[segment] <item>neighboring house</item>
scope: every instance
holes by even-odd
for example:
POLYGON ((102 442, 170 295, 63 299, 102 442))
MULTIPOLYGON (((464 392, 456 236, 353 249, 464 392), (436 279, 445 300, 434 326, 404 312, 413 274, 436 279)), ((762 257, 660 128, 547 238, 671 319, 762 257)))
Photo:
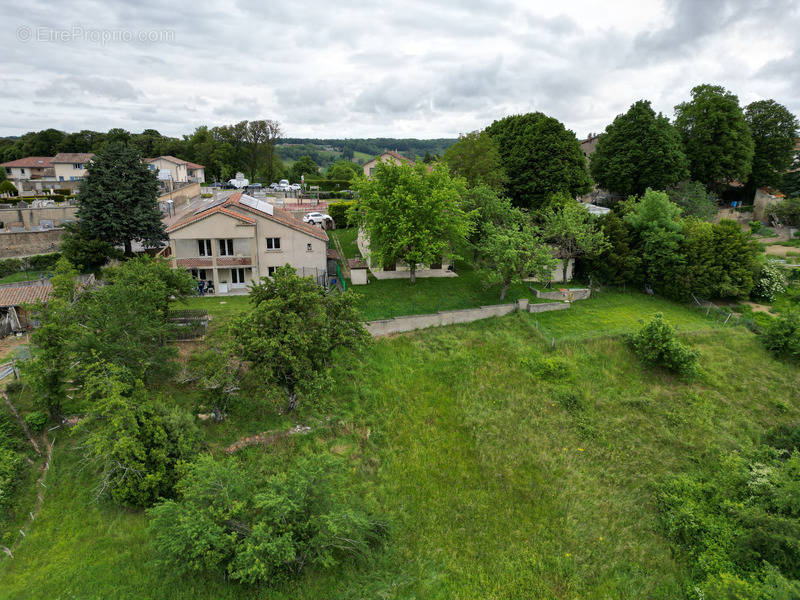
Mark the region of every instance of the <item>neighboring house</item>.
POLYGON ((201 183, 205 182, 204 173, 204 166, 171 156, 161 156, 153 158, 145 158, 144 161, 149 164, 149 168, 157 173, 164 170, 169 171, 171 181, 178 183, 201 183))
POLYGON ((591 154, 595 151, 598 140, 600 136, 599 134, 594 134, 590 133, 587 138, 581 141, 580 145, 587 163, 589 163, 591 154))
POLYGON ((246 288, 247 284, 273 274, 276 269, 289 263, 301 276, 313 276, 319 285, 326 282, 328 237, 323 229, 304 223, 290 214, 262 200, 258 200, 241 192, 236 192, 227 198, 188 214, 166 229, 169 239, 169 248, 165 254, 169 259, 172 267, 189 270, 196 279, 213 283, 213 292, 218 294, 246 288))
MULTIPOLYGON (((370 271, 376 279, 406 279, 410 277, 410 268, 405 263, 401 262, 381 265, 373 262, 370 255, 369 246, 369 240, 363 230, 359 230, 357 241, 357 245, 361 254, 365 259, 366 264, 370 271)), ((456 277, 457 275, 452 268, 453 262, 442 259, 437 263, 426 265, 418 265, 416 271, 416 277, 424 278, 433 277, 456 277)))
POLYGON ((52 157, 45 157, 31 156, 0 164, 0 166, 4 167, 7 179, 17 181, 26 180, 32 180, 55 181, 55 175, 52 163, 52 157))
POLYGON ((415 165, 414 161, 403 156, 396 151, 386 151, 374 159, 367 162, 363 165, 363 171, 365 176, 370 177, 374 174, 375 168, 379 162, 390 162, 394 164, 406 164, 415 165))
POLYGON ((92 153, 59 153, 50 160, 54 168, 55 177, 57 181, 77 181, 82 179, 86 176, 88 164, 95 155, 92 153))

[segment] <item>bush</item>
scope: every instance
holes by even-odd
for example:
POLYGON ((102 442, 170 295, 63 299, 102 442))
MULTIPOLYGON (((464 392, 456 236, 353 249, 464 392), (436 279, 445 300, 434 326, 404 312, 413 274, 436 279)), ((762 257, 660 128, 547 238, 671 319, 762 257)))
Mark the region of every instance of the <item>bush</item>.
POLYGON ((532 358, 523 358, 520 364, 534 375, 540 378, 561 380, 569 377, 570 373, 570 366, 569 361, 560 356, 539 356, 532 358))
POLYGON ((786 314, 772 320, 761 337, 762 342, 769 351, 777 356, 790 359, 791 360, 800 361, 800 316, 794 313, 786 314))
POLYGON ((74 192, 69 188, 60 188, 58 189, 54 189, 54 193, 60 195, 67 197, 68 196, 73 196, 74 192))
POLYGON ((700 352, 689 348, 676 339, 674 328, 664 321, 662 313, 657 313, 650 322, 646 324, 636 333, 625 336, 625 341, 638 358, 648 365, 662 367, 688 377, 697 373, 700 352))
POLYGON ((21 259, 13 258, 6 259, 0 260, 0 277, 5 277, 14 273, 24 270, 24 263, 21 259))
POLYGON ((333 219, 337 228, 341 229, 349 227, 348 213, 348 209, 357 203, 353 202, 336 202, 328 205, 328 213, 333 219))
POLYGON ((283 468, 265 478, 248 472, 231 459, 216 461, 209 455, 203 455, 193 464, 187 466, 177 487, 179 499, 161 502, 147 511, 150 521, 149 531, 156 549, 168 565, 184 572, 202 574, 211 571, 239 582, 250 584, 271 584, 301 572, 307 565, 330 569, 350 557, 364 557, 381 541, 386 532, 386 525, 353 504, 358 501, 358 495, 347 494, 344 485, 345 464, 327 454, 301 458, 288 468, 283 468))
POLYGON ((201 198, 210 198, 214 195, 210 193, 203 193, 202 195, 201 193, 201 198))
MULTIPOLYGON (((11 181, 5 180, 0 181, 0 195, 7 194, 14 197, 18 196, 18 191, 11 181)), ((5 198, 4 201, 8 201, 5 198)))
POLYGON ((767 261, 762 266, 751 294, 755 298, 766 300, 770 302, 774 301, 776 296, 786 291, 787 279, 785 272, 778 264, 773 261, 767 261))
POLYGON ((42 271, 47 270, 52 270, 61 257, 61 252, 54 252, 54 253, 31 256, 27 258, 27 261, 29 269, 42 271))
POLYGON ((776 204, 771 207, 772 213, 778 217, 783 225, 788 225, 793 226, 800 225, 800 197, 786 199, 776 204))
POLYGON ((25 421, 26 425, 30 431, 39 432, 43 431, 49 419, 47 412, 39 410, 30 413, 25 416, 25 421))

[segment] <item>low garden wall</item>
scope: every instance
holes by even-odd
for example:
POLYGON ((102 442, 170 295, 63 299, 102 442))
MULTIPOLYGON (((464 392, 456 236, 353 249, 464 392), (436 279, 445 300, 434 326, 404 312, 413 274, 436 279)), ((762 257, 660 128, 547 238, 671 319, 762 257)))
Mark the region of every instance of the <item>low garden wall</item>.
POLYGON ((560 300, 566 300, 571 301, 588 299, 592 291, 588 288, 575 288, 577 289, 555 290, 557 291, 543 292, 536 289, 536 296, 541 299, 560 300))
POLYGON ((400 316, 389 319, 370 321, 365 324, 367 331, 374 337, 457 323, 465 323, 497 316, 503 316, 519 310, 530 312, 541 312, 570 309, 570 304, 565 302, 542 303, 530 304, 525 300, 520 302, 508 304, 485 306, 474 308, 445 311, 429 314, 400 316))

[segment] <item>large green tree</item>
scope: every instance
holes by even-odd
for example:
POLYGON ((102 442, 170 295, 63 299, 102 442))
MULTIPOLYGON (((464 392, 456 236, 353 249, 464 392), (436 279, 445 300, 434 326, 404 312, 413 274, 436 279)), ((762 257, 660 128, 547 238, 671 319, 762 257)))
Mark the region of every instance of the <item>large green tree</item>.
POLYGON ((720 86, 705 84, 691 89, 692 100, 675 106, 676 116, 675 125, 681 135, 689 162, 691 178, 701 182, 709 187, 718 189, 734 180, 745 182, 751 173, 754 150, 753 139, 737 97, 720 86))
POLYGON ((511 284, 519 282, 525 277, 534 276, 540 281, 549 280, 556 262, 549 247, 543 241, 540 230, 533 225, 529 217, 517 208, 512 208, 504 223, 497 225, 489 221, 483 225, 484 237, 479 247, 479 274, 486 284, 500 286, 500 301, 504 300, 507 291, 511 284))
POLYGON ((123 245, 126 255, 132 256, 132 242, 137 241, 148 247, 158 247, 166 238, 161 213, 157 205, 158 185, 155 174, 142 162, 142 158, 136 150, 125 144, 111 142, 98 152, 87 166, 87 174, 79 190, 77 216, 79 220, 81 235, 87 239, 98 239, 113 245, 123 245))
POLYGON ((508 181, 508 177, 505 172, 499 150, 496 143, 489 133, 485 131, 476 131, 460 136, 458 141, 446 150, 443 157, 452 174, 463 177, 470 188, 485 185, 497 191, 502 191, 508 181))
POLYGON ((465 191, 462 179, 452 179, 445 165, 436 165, 430 172, 424 164, 411 166, 407 164, 398 165, 380 162, 372 178, 358 180, 355 186, 361 198, 351 215, 368 236, 372 263, 387 265, 402 261, 409 265, 412 284, 415 280, 418 265, 427 265, 455 255, 454 249, 462 244, 472 231, 474 214, 465 212, 462 199, 465 191))
POLYGON ((543 228, 544 237, 557 248, 557 255, 562 261, 562 281, 566 283, 569 264, 569 260, 585 254, 591 255, 603 252, 608 246, 604 233, 599 227, 596 218, 588 212, 585 206, 566 195, 562 194, 558 197, 551 199, 549 206, 543 216, 544 223, 543 228))
POLYGON ((634 103, 625 114, 618 115, 599 139, 595 150, 591 157, 590 168, 592 176, 600 187, 621 195, 643 194, 647 188, 662 189, 689 177, 688 161, 683 151, 680 135, 664 115, 654 113, 649 101, 641 100, 634 103))
POLYGON ((290 178, 293 183, 299 183, 301 179, 301 176, 311 176, 315 178, 319 176, 319 167, 310 156, 306 155, 301 157, 291 165, 291 176, 290 178))
POLYGON ((592 189, 592 181, 587 168, 586 161, 575 134, 554 118, 537 112, 510 116, 494 122, 486 130, 497 144, 509 180, 507 188, 511 198, 517 206, 537 209, 550 194, 563 192, 573 197, 587 193, 592 189))
POLYGON ((692 216, 704 220, 709 221, 718 213, 718 199, 716 195, 706 190, 705 186, 701 182, 688 181, 682 181, 673 186, 667 188, 667 192, 671 201, 681 207, 683 216, 692 216))
POLYGON ((580 259, 582 271, 597 279, 600 283, 619 286, 639 280, 641 260, 631 247, 633 243, 632 236, 625 223, 614 211, 598 217, 598 222, 609 244, 605 250, 598 254, 580 259))
POLYGON ((748 183, 752 190, 762 186, 780 186, 783 175, 792 164, 795 153, 795 142, 800 125, 796 117, 784 106, 771 99, 753 102, 745 108, 745 117, 750 129, 754 143, 754 152, 752 169, 748 183))
POLYGON ((331 164, 326 171, 326 178, 333 180, 351 180, 358 176, 363 174, 363 169, 351 161, 344 160, 340 160, 331 164))
POLYGON ((330 384, 329 370, 334 353, 344 348, 359 349, 367 343, 368 335, 353 304, 353 293, 331 293, 317 286, 312 279, 298 277, 293 268, 287 265, 276 270, 272 278, 266 278, 251 287, 250 298, 254 308, 232 320, 232 331, 238 355, 250 363, 257 374, 268 386, 280 388, 286 393, 288 410, 294 410, 301 394, 310 399, 330 384))

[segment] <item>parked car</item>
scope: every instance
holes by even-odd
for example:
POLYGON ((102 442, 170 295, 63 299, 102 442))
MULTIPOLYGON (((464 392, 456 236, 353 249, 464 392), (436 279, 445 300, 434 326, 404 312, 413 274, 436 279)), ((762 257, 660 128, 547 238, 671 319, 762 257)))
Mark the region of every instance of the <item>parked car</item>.
POLYGON ((274 182, 269 185, 269 188, 273 190, 277 190, 280 187, 278 183, 277 183, 274 182))
POLYGON ((294 191, 298 191, 301 189, 301 185, 296 183, 290 185, 290 189, 294 191))
POLYGON ((279 181, 279 186, 281 186, 288 187, 290 184, 288 180, 284 179, 283 179, 279 181))
POLYGON ((328 214, 317 212, 309 212, 303 218, 303 222, 316 225, 321 225, 328 221, 332 221, 332 218, 328 214))

